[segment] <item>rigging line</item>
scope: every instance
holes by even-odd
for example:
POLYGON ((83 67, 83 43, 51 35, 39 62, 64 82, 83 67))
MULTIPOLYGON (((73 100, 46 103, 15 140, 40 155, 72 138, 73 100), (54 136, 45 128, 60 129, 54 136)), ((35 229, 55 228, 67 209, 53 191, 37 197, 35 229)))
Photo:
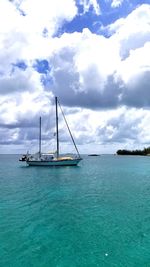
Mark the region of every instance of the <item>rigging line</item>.
POLYGON ((81 159, 80 154, 76 145, 73 137, 70 129, 66 119, 63 111, 60 104, 59 100, 57 100, 61 111, 64 118, 66 124, 69 132, 74 145, 76 150, 79 157, 80 157, 81 159))
POLYGON ((41 116, 39 119, 39 153, 41 156, 41 116))

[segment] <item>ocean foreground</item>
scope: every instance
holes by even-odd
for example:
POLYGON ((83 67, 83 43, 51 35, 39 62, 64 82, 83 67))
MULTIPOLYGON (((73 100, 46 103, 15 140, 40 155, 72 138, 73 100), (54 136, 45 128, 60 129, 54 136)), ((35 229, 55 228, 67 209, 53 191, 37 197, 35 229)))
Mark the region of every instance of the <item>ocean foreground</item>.
POLYGON ((34 267, 94 267, 98 266, 103 267, 145 267, 150 265, 150 233, 149 229, 150 221, 150 157, 130 156, 126 157, 111 155, 102 155, 99 157, 93 157, 83 156, 83 160, 78 167, 28 167, 18 161, 19 155, 0 155, 0 266, 23 267, 33 266, 34 267))

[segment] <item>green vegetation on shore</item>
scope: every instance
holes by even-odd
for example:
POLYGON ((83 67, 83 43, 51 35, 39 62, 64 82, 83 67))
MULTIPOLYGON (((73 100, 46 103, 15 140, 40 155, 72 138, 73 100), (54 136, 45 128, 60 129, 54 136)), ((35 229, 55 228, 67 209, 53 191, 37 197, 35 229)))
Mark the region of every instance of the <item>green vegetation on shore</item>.
POLYGON ((146 148, 142 149, 144 150, 128 150, 122 149, 124 150, 119 150, 116 152, 118 156, 119 155, 138 155, 145 156, 150 155, 150 147, 146 148))

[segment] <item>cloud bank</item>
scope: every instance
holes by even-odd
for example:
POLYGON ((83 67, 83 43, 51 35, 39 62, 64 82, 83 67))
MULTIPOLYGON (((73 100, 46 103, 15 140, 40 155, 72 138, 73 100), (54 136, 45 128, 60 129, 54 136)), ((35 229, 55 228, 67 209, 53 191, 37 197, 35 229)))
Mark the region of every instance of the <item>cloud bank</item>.
MULTIPOLYGON (((85 144, 91 144, 91 148, 98 143, 102 145, 112 143, 126 145, 136 144, 140 145, 149 143, 148 128, 147 124, 149 117, 148 111, 150 106, 150 92, 149 88, 150 80, 150 4, 138 5, 127 17, 119 19, 106 27, 102 27, 104 34, 92 33, 87 27, 80 32, 61 33, 61 28, 64 23, 71 21, 80 14, 79 5, 83 7, 83 14, 93 11, 97 17, 101 15, 101 5, 96 1, 75 1, 71 0, 51 1, 46 0, 42 1, 28 0, 17 1, 0 0, 0 23, 1 27, 0 36, 0 112, 1 144, 5 145, 18 143, 18 148, 23 149, 29 141, 37 141, 34 134, 38 127, 38 122, 35 127, 39 115, 48 116, 53 107, 53 98, 56 94, 66 109, 67 115, 78 143, 84 151, 85 144)), ((124 1, 113 1, 109 4, 114 8, 118 8, 124 1)), ((43 134, 46 141, 47 128, 43 134)), ((53 131, 55 125, 52 123, 53 131)))

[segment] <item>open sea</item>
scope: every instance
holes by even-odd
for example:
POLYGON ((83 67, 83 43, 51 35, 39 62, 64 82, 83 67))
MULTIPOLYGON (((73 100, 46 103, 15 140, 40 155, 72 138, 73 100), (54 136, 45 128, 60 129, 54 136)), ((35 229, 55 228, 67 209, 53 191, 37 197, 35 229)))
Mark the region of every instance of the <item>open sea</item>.
POLYGON ((15 155, 0 155, 0 267, 110 267, 150 267, 150 157, 104 155, 93 157, 83 156, 84 159, 78 167, 27 167, 25 164, 18 161, 19 156, 15 155))

